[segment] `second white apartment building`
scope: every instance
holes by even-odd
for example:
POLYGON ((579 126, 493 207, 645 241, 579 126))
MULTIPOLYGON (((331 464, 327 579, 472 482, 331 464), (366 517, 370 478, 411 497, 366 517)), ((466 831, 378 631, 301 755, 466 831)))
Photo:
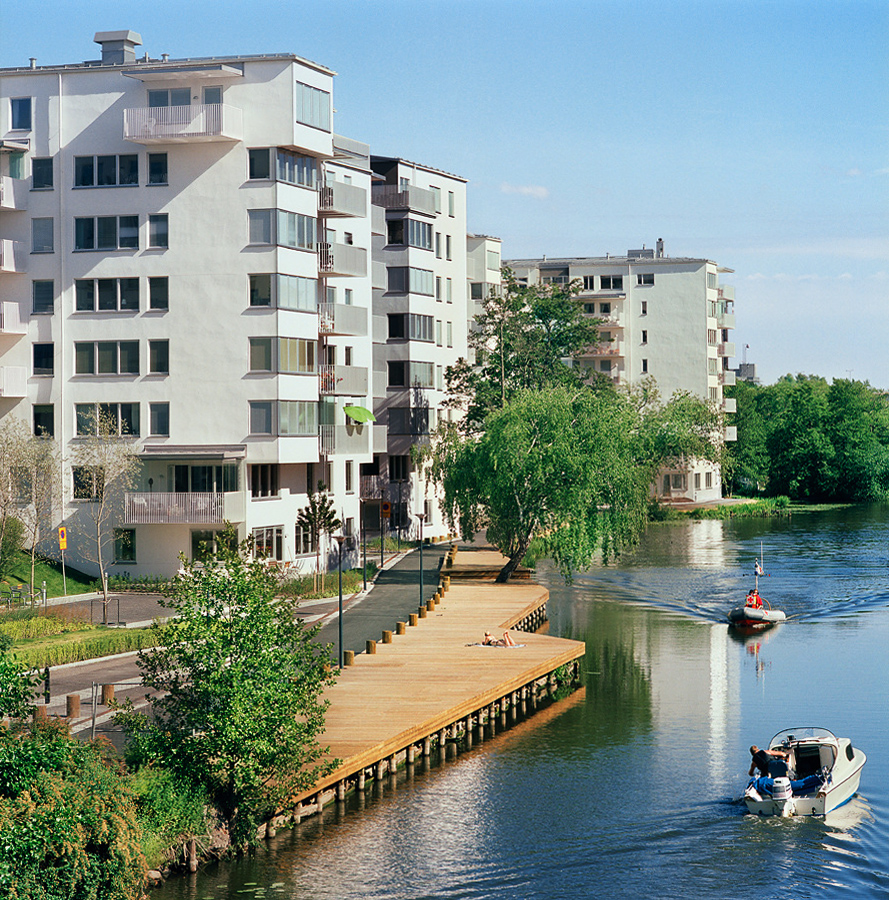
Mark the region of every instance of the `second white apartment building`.
MULTIPOLYGON (((655 249, 630 250, 622 256, 522 259, 504 261, 520 280, 530 283, 578 284, 577 302, 582 304, 587 315, 598 319, 600 340, 579 362, 587 372, 612 379, 617 385, 633 385, 645 378, 653 378, 664 402, 679 389, 709 401, 727 414, 735 411, 735 400, 723 396, 723 387, 735 383, 735 374, 728 365, 735 352, 730 336, 735 324, 733 287, 720 283, 720 274, 732 272, 709 259, 666 256, 663 241, 658 240, 655 249)), ((695 459, 683 467, 663 470, 654 489, 659 499, 676 502, 710 502, 723 496, 719 465, 695 459)), ((727 425, 724 432, 724 440, 736 440, 735 426, 727 425)))

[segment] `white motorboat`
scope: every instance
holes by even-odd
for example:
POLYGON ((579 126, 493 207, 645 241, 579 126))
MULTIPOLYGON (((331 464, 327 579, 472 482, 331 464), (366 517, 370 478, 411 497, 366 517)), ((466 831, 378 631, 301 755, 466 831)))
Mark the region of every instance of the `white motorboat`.
POLYGON ((770 740, 769 749, 781 751, 787 755, 786 760, 776 757, 769 763, 769 775, 751 779, 743 798, 750 813, 768 816, 824 816, 851 800, 858 790, 861 773, 866 757, 862 751, 853 747, 848 738, 838 738, 828 729, 816 727, 801 727, 781 731, 770 740))
POLYGON ((745 599, 744 605, 733 608, 728 614, 729 624, 738 628, 763 629, 783 621, 787 617, 783 611, 771 608, 770 603, 759 594, 759 577, 766 577, 762 566, 763 556, 761 544, 760 558, 755 561, 754 568, 755 583, 745 599))

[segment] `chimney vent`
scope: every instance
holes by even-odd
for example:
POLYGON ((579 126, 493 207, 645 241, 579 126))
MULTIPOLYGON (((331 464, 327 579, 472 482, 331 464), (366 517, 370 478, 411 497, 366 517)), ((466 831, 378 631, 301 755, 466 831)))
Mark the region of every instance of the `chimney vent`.
POLYGON ((657 258, 664 258, 664 242, 662 238, 658 238, 656 245, 657 250, 656 254, 657 258))
POLYGON ((136 59, 135 54, 135 47, 142 44, 141 35, 129 30, 97 32, 94 37, 94 41, 102 46, 102 65, 117 65, 134 63, 136 59))
POLYGON ((36 65, 37 61, 36 58, 32 57, 30 59, 30 68, 32 69, 36 69, 36 65))

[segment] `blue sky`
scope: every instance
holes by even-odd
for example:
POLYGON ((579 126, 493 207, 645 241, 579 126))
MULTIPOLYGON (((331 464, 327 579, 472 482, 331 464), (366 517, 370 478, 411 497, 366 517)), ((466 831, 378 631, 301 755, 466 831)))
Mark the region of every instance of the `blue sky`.
POLYGON ((602 255, 665 240, 667 255, 710 258, 736 271, 724 279, 736 284, 736 345, 767 383, 790 371, 861 380, 889 389, 889 4, 882 0, 791 0, 564 2, 557 0, 327 0, 323 3, 213 0, 90 0, 0 2, 0 66, 74 62, 98 56, 94 32, 129 28, 142 34, 144 53, 177 57, 290 51, 335 69, 336 131, 370 144, 374 153, 400 155, 469 178, 469 230, 501 237, 505 257, 602 255))

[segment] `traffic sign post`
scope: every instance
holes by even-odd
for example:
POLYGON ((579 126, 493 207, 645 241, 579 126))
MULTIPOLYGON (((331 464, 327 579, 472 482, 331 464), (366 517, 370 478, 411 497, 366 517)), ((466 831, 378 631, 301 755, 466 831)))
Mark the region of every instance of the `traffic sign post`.
POLYGON ((67 596, 66 574, 65 567, 65 551, 67 548, 67 531, 65 526, 60 526, 58 530, 59 549, 60 549, 63 580, 63 595, 67 596))

